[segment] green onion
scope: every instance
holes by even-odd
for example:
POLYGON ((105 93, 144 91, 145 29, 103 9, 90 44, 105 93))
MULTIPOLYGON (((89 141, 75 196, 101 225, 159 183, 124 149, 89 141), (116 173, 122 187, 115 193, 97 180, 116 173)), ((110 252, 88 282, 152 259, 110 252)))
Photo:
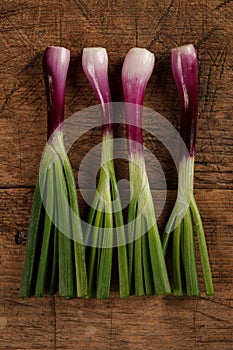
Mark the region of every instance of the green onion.
POLYGON ((128 278, 127 253, 124 226, 121 203, 115 173, 113 158, 113 143, 112 114, 111 97, 108 79, 108 59, 106 50, 100 47, 98 48, 85 48, 83 52, 82 63, 84 71, 94 91, 101 106, 103 118, 101 165, 98 185, 94 199, 88 215, 88 220, 89 228, 86 233, 87 247, 87 265, 89 292, 89 297, 108 298, 110 289, 113 247, 116 233, 116 238, 118 254, 119 281, 120 297, 128 297, 129 293, 128 278))
POLYGON ((85 259, 85 250, 79 214, 79 210, 75 182, 72 170, 64 145, 62 124, 64 120, 64 105, 66 78, 70 59, 70 51, 61 47, 48 47, 44 55, 43 68, 47 96, 48 134, 48 141, 42 159, 32 206, 32 210, 28 234, 24 264, 19 295, 24 298, 33 295, 38 297, 43 295, 47 288, 51 294, 55 292, 58 284, 59 288, 59 295, 68 298, 78 296, 84 298, 87 294, 87 283, 85 259))
POLYGON ((204 231, 201 218, 199 212, 193 193, 194 171, 194 164, 196 133, 196 128, 198 112, 198 73, 196 52, 193 45, 186 45, 172 50, 171 58, 173 75, 175 80, 180 100, 181 112, 181 120, 180 133, 186 147, 180 147, 180 158, 178 176, 178 190, 177 199, 174 207, 165 229, 162 240, 163 244, 164 254, 166 254, 169 239, 171 232, 173 232, 172 253, 174 295, 181 295, 186 294, 190 296, 200 296, 200 291, 196 263, 196 259, 194 235, 194 225, 195 227, 199 246, 200 258, 202 267, 204 284, 206 295, 213 295, 214 293, 210 266, 204 231))
POLYGON ((146 171, 143 149, 142 124, 142 108, 146 86, 154 68, 154 55, 146 49, 136 48, 132 48, 128 53, 125 58, 122 70, 122 82, 125 102, 127 127, 128 150, 129 156, 129 176, 131 189, 130 202, 128 212, 128 241, 129 239, 128 250, 129 282, 131 290, 135 295, 154 294, 170 294, 170 287, 164 257, 155 215, 153 200, 146 171))

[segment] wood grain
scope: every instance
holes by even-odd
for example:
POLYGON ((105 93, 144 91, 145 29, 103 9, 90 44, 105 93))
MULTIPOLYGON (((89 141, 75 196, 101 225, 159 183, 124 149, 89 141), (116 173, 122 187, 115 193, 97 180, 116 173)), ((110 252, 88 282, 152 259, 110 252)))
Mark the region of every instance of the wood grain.
MULTIPOLYGON (((106 301, 90 300, 65 300, 57 296, 51 297, 24 299, 18 299, 18 291, 25 248, 25 239, 18 245, 15 239, 18 231, 23 231, 27 229, 31 204, 33 193, 33 189, 8 189, 0 191, 2 208, 1 213, 2 219, 0 227, 0 290, 1 302, 0 335, 2 339, 2 349, 26 349, 30 347, 50 349, 77 349, 77 344, 81 344, 83 349, 122 348, 127 349, 133 347, 137 349, 144 348, 149 349, 166 348, 179 349, 188 345, 192 349, 210 347, 217 350, 222 345, 226 349, 231 349, 233 344, 232 328, 233 324, 233 302, 232 298, 233 268, 233 245, 231 236, 233 228, 232 212, 233 208, 233 191, 211 190, 196 190, 196 196, 203 218, 213 275, 215 290, 215 298, 206 298, 202 292, 202 298, 179 298, 167 297, 139 298, 131 297, 127 300, 120 300, 117 289, 117 283, 113 283, 110 299, 106 301), (216 213, 216 198, 220 202, 216 213), (13 329, 15 336, 12 340, 13 329)), ((159 222, 161 227, 165 223, 169 210, 175 198, 175 191, 169 191, 165 207, 159 222)), ((85 216, 86 204, 81 200, 81 216, 85 216)), ((199 272, 202 271, 198 263, 199 272)))
MULTIPOLYGON (((181 1, 177 0, 152 1, 148 0, 71 0, 67 1, 59 0, 2 0, 0 8, 0 63, 0 138, 1 146, 0 165, 0 349, 120 349, 233 349, 233 343, 233 245, 232 241, 233 223, 232 215, 233 207, 233 92, 232 88, 233 76, 233 2, 220 0, 181 1), (133 46, 145 47, 154 52, 156 61, 155 69, 146 91, 145 106, 160 113, 179 130, 179 105, 170 65, 170 51, 173 47, 191 42, 197 47, 199 62, 199 113, 195 180, 196 196, 203 219, 212 267, 215 290, 214 298, 179 298, 167 297, 118 299, 117 284, 114 281, 110 300, 65 300, 57 296, 38 299, 18 299, 18 292, 26 241, 23 232, 27 232, 33 193, 39 168, 40 159, 46 140, 46 106, 41 62, 44 50, 49 45, 63 45, 71 50, 71 61, 67 84, 66 101, 66 117, 97 102, 81 67, 81 53, 84 46, 105 46, 109 55, 109 74, 113 100, 122 102, 121 67, 126 53, 133 46)), ((145 147, 157 158, 162 170, 154 168, 148 158, 148 172, 157 210, 160 204, 163 172, 169 189, 164 209, 159 220, 160 229, 164 226, 175 199, 177 180, 176 169, 169 153, 153 134, 144 130, 145 147)), ((69 153, 78 185, 78 174, 83 158, 92 147, 101 142, 100 127, 89 131, 74 143, 69 153)), ((119 159, 116 163, 118 179, 127 178, 127 162, 119 159)), ((115 137, 124 137, 125 130, 123 125, 115 125, 115 137)), ((80 194, 81 215, 85 217, 87 206, 80 194)), ((87 180, 85 190, 89 190, 87 180)), ((156 125, 156 120, 150 121, 156 125)))

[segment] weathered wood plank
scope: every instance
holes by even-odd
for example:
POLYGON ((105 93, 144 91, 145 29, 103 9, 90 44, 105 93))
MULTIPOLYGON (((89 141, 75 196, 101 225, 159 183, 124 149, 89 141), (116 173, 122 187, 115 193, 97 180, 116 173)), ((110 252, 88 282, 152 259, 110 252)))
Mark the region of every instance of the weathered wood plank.
MULTIPOLYGON (((1 38, 0 62, 0 138, 1 146, 0 165, 0 349, 7 349, 115 349, 182 349, 233 349, 233 343, 233 287, 233 245, 232 241, 233 223, 233 125, 232 121, 233 99, 232 83, 233 79, 233 2, 220 0, 183 1, 175 0, 154 1, 146 0, 101 1, 13 0, 2 0, 0 12, 1 38), (71 63, 67 82, 66 105, 66 117, 97 102, 81 67, 81 53, 84 46, 105 46, 109 54, 109 76, 114 101, 122 101, 121 68, 126 52, 133 46, 146 47, 155 53, 156 65, 145 95, 145 105, 162 114, 178 129, 179 125, 179 105, 170 65, 170 51, 172 47, 193 42, 198 50, 199 64, 199 111, 195 183, 197 199, 203 219, 209 251, 215 288, 214 298, 158 298, 132 298, 120 300, 117 291, 117 283, 114 282, 110 299, 106 301, 88 300, 65 300, 56 296, 25 300, 17 298, 25 248, 25 238, 20 245, 15 242, 17 231, 27 231, 34 185, 38 174, 40 158, 46 141, 46 106, 41 63, 44 50, 49 45, 63 45, 71 50, 71 63)), ((164 172, 169 189, 176 189, 177 177, 173 162, 165 148, 153 135, 145 131, 145 145, 159 161, 162 169, 156 168, 148 160, 148 172, 152 188, 161 189, 164 172)), ((77 181, 79 168, 83 158, 91 148, 101 141, 100 129, 86 133, 75 143, 69 153, 77 181)), ((160 228, 164 225, 175 199, 175 191, 169 191, 163 213, 159 220, 160 228)), ((121 160, 117 162, 118 179, 127 178, 127 161, 121 160)), ((153 191, 157 211, 161 202, 161 191, 153 191)), ((124 126, 115 126, 116 137, 125 137, 124 126)), ((81 199, 81 215, 85 216, 88 207, 81 199)), ((88 178, 84 187, 88 188, 88 178)))
MULTIPOLYGON (((217 298, 221 298, 232 299, 233 267, 233 245, 232 240, 233 220, 232 216, 233 204, 233 192, 225 190, 196 190, 196 197, 203 220, 212 268, 215 287, 215 294, 217 298)), ((0 292, 6 295, 17 296, 17 289, 19 285, 26 241, 25 238, 19 246, 14 239, 18 231, 27 231, 29 220, 31 203, 33 194, 33 189, 9 189, 7 190, 0 190, 1 197, 0 248, 1 265, 0 266, 0 292)), ((175 191, 169 191, 163 212, 159 220, 159 225, 161 229, 164 225, 172 208, 175 197, 175 191)), ((80 195, 80 206, 81 216, 84 221, 88 207, 80 195)), ((158 199, 161 198, 159 192, 153 193, 156 209, 159 210, 160 203, 158 199)), ((113 291, 118 290, 115 284, 113 291)))
MULTIPOLYGON (((97 103, 93 92, 81 69, 81 51, 84 46, 102 45, 106 47, 109 53, 111 87, 114 101, 122 100, 122 92, 120 75, 122 62, 128 49, 135 45, 147 47, 156 54, 156 66, 145 96, 145 105, 161 113, 178 128, 179 122, 179 105, 170 66, 170 51, 172 47, 188 42, 193 42, 197 46, 199 58, 200 94, 196 168, 196 188, 232 188, 233 147, 232 143, 233 133, 231 113, 233 108, 232 88, 233 70, 232 72, 233 58, 231 37, 233 28, 228 18, 232 10, 232 5, 225 6, 221 11, 227 18, 220 16, 220 12, 210 4, 198 1, 190 2, 166 1, 161 4, 157 2, 130 2, 97 2, 80 3, 75 1, 59 3, 54 0, 50 2, 44 1, 38 3, 23 1, 21 7, 14 1, 4 3, 1 20, 3 49, 0 54, 0 58, 6 68, 1 70, 1 121, 0 135, 2 142, 0 182, 2 186, 29 186, 35 184, 40 158, 46 139, 46 109, 41 62, 44 49, 49 44, 61 44, 71 49, 71 65, 67 83, 66 112, 67 117, 76 111, 97 103), (188 12, 190 19, 185 19, 188 12)), ((145 144, 158 158, 164 170, 169 167, 168 155, 162 147, 151 141, 149 136, 145 134, 145 144)), ((96 143, 97 139, 83 138, 82 148, 75 149, 70 158, 77 160, 74 165, 78 168, 83 155, 96 143)), ((176 179, 171 170, 167 177, 170 189, 176 188, 176 179)), ((125 137, 123 129, 118 129, 117 136, 125 137)))
POLYGON ((0 348, 3 349, 41 349, 41 348, 50 350, 54 349, 56 325, 56 318, 54 298, 28 299, 26 300, 20 299, 16 296, 10 295, 11 294, 8 290, 8 296, 1 296, 0 308, 1 312, 0 321, 0 341, 1 339, 0 348))

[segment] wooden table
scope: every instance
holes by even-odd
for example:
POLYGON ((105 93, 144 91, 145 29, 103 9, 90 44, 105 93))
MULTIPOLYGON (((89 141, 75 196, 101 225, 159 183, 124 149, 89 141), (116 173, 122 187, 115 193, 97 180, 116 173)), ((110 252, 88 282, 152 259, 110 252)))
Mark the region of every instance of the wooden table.
MULTIPOLYGON (((82 0, 1 0, 0 97, 1 110, 0 129, 1 140, 0 207, 0 348, 5 349, 171 349, 233 349, 233 237, 233 178, 232 174, 233 158, 233 2, 229 0, 199 0, 190 1, 166 0, 160 1, 140 0, 92 0, 88 1, 82 0), (177 127, 179 126, 179 105, 170 67, 170 48, 186 43, 194 43, 198 51, 199 63, 200 92, 197 149, 195 172, 195 194, 202 214, 213 274, 215 297, 207 298, 203 293, 200 298, 149 297, 141 298, 131 297, 127 300, 120 300, 117 291, 117 283, 113 283, 110 300, 65 300, 57 296, 51 297, 23 299, 17 298, 25 249, 25 239, 18 245, 15 239, 21 237, 17 232, 27 231, 34 188, 39 168, 40 159, 46 140, 46 107, 41 63, 44 50, 49 45, 61 45, 71 49, 71 64, 67 83, 66 104, 66 116, 96 103, 93 92, 82 71, 81 64, 81 53, 84 46, 103 46, 108 50, 112 93, 114 102, 122 100, 120 76, 122 62, 128 50, 133 46, 145 47, 155 53, 156 66, 146 92, 145 105, 159 112, 177 127)), ((161 162, 167 178, 169 192, 165 208, 159 222, 161 228, 165 224, 175 198, 177 179, 168 154, 161 155, 161 162)), ((98 130, 95 138, 88 137, 70 151, 70 155, 76 178, 79 165, 87 149, 100 138, 98 130)), ((145 132, 145 144, 159 157, 158 146, 145 132)), ((82 216, 86 213, 87 205, 81 201, 82 216)), ((124 132, 117 128, 118 137, 124 132)))

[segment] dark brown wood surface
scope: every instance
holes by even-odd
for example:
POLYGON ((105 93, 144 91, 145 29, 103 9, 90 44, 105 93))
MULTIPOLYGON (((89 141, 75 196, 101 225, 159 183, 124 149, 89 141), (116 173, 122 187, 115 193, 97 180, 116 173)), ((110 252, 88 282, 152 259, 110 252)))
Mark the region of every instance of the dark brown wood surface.
MULTIPOLYGON (((220 0, 179 1, 131 0, 66 0, 1 0, 0 19, 1 43, 0 52, 0 138, 1 142, 0 165, 0 349, 171 349, 233 349, 233 133, 233 2, 220 0), (39 168, 40 159, 46 140, 46 107, 41 63, 43 52, 48 45, 61 45, 71 49, 71 64, 67 82, 66 105, 66 116, 97 103, 93 92, 82 71, 81 64, 82 49, 87 46, 105 46, 109 55, 111 89, 114 101, 122 101, 120 75, 122 63, 128 50, 135 46, 148 48, 155 54, 156 62, 155 69, 145 95, 145 105, 164 115, 170 122, 179 128, 179 105, 170 67, 170 51, 173 47, 192 42, 198 50, 200 87, 197 150, 195 172, 196 197, 203 218, 213 275, 215 294, 214 298, 208 298, 202 293, 201 298, 148 297, 144 298, 131 297, 127 300, 120 300, 115 283, 109 300, 65 300, 57 296, 51 297, 23 299, 17 298, 25 249, 25 239, 22 233, 27 231, 34 188, 39 168)), ((177 176, 168 153, 145 131, 145 144, 159 159, 166 175, 169 190, 165 207, 159 222, 161 228, 164 224, 174 203, 177 176)), ((100 140, 100 131, 86 135, 72 147, 70 155, 76 178, 80 162, 87 151, 100 140)), ((123 178, 128 174, 125 162, 117 168, 118 175, 123 178)), ((81 200, 81 214, 85 217, 87 205, 81 200)), ((123 128, 115 127, 117 136, 124 136, 123 128)), ((155 179, 151 188, 157 187, 155 179)))

